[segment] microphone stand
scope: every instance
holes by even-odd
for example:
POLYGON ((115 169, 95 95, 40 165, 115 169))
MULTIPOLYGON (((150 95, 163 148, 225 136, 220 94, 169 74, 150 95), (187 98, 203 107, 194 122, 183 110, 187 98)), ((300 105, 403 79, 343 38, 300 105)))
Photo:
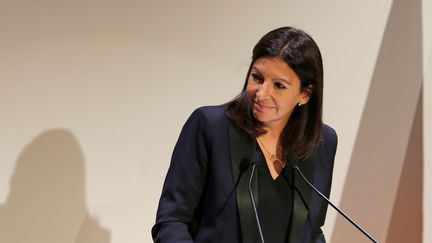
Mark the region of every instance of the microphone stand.
POLYGON ((368 238, 373 242, 376 243, 380 243, 376 240, 362 228, 353 220, 348 216, 341 210, 337 207, 325 196, 317 189, 309 181, 303 174, 299 168, 298 165, 294 165, 296 166, 294 167, 299 173, 305 182, 317 193, 324 199, 326 200, 329 205, 330 205, 339 213, 353 225, 360 231, 368 238))
POLYGON ((254 176, 257 165, 255 162, 253 162, 251 175, 249 179, 248 188, 249 195, 252 203, 254 213, 260 236, 261 240, 262 243, 265 243, 262 230, 261 228, 261 224, 259 219, 257 210, 253 194, 251 186, 253 177, 254 176))

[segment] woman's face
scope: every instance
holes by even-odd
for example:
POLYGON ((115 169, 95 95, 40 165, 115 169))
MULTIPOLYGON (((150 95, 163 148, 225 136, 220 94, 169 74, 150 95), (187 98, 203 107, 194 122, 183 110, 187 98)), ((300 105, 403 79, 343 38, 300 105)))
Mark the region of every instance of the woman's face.
POLYGON ((256 60, 252 67, 250 75, 247 82, 247 94, 253 110, 253 114, 255 118, 263 123, 267 128, 277 128, 282 129, 288 121, 292 112, 296 105, 308 103, 309 98, 309 94, 300 90, 301 82, 293 70, 280 57, 264 57, 256 60))

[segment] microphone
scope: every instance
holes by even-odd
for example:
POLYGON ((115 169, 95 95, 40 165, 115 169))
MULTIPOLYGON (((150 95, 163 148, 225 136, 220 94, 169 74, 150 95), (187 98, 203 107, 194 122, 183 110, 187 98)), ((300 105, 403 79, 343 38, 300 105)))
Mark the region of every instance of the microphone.
POLYGON ((320 196, 327 201, 328 204, 330 205, 340 214, 354 226, 368 238, 373 242, 376 243, 380 243, 376 240, 368 233, 353 220, 348 216, 340 209, 336 206, 324 195, 317 189, 316 190, 315 186, 311 183, 309 181, 303 174, 299 168, 297 163, 293 168, 297 171, 298 171, 301 176, 303 179, 308 185, 310 187, 320 196))
POLYGON ((260 157, 258 152, 255 152, 251 159, 252 169, 251 174, 249 179, 248 188, 249 195, 251 200, 255 218, 260 236, 261 242, 264 243, 265 243, 262 230, 261 225, 258 214, 256 206, 252 189, 251 184, 252 184, 252 180, 254 176, 256 168, 260 163, 259 157, 260 157))

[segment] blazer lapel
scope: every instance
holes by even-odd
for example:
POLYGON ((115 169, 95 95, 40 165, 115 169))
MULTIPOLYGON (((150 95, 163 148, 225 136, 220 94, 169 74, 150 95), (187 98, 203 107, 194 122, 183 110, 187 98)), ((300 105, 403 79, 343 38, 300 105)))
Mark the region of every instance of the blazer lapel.
MULTIPOLYGON (((256 149, 256 145, 255 140, 235 126, 230 123, 229 135, 230 145, 230 151, 234 183, 236 193, 240 224, 242 236, 242 242, 252 243, 257 241, 259 238, 251 201, 249 195, 248 188, 249 178, 251 174, 252 168, 250 165, 250 159, 256 149)), ((252 184, 252 188, 256 205, 258 205, 258 189, 257 176, 255 175, 252 184)))
POLYGON ((306 222, 307 217, 309 210, 309 206, 310 198, 312 190, 304 181, 300 174, 292 168, 297 164, 302 172, 309 181, 313 182, 313 178, 315 166, 315 161, 316 155, 312 154, 311 156, 303 160, 299 164, 298 160, 291 156, 286 157, 287 164, 292 166, 287 173, 287 177, 292 179, 294 185, 293 196, 293 209, 289 232, 289 243, 299 242, 301 236, 302 230, 306 222))

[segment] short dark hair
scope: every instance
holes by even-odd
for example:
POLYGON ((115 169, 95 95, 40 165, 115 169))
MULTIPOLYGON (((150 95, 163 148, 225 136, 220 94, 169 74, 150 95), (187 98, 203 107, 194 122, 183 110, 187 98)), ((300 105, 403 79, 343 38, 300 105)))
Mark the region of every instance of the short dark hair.
POLYGON ((298 158, 303 158, 312 152, 319 142, 321 137, 322 117, 323 77, 323 68, 320 50, 314 40, 306 33, 299 29, 291 27, 282 27, 271 31, 262 37, 256 45, 253 50, 252 60, 248 70, 245 83, 240 94, 227 104, 227 116, 238 126, 251 136, 256 137, 265 133, 262 127, 263 124, 254 117, 251 105, 246 92, 247 82, 253 65, 259 58, 270 57, 279 57, 285 61, 293 70, 301 81, 300 87, 301 91, 308 92, 310 96, 308 103, 301 106, 296 106, 293 111, 288 122, 284 128, 280 136, 279 143, 281 147, 283 156, 292 155, 298 158))

